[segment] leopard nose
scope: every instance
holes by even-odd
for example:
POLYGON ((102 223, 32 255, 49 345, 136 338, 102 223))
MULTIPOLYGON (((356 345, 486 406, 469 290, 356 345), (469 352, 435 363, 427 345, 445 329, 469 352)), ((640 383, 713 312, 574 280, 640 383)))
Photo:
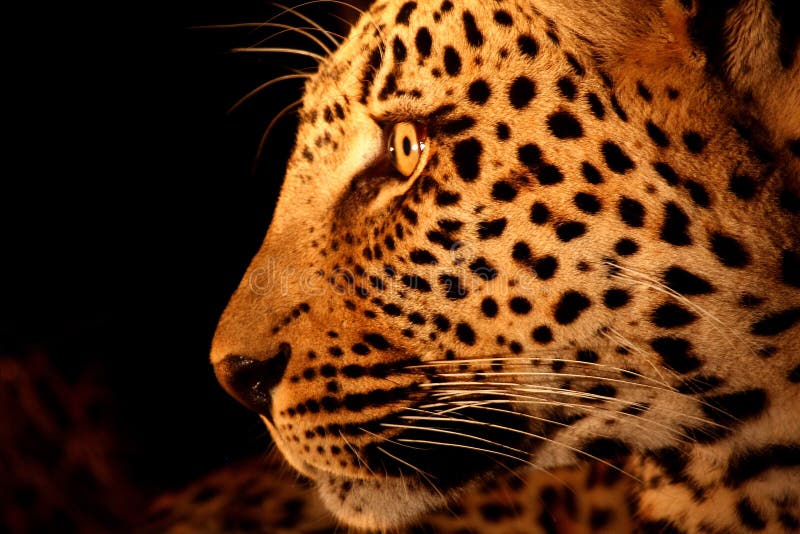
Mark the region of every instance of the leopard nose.
POLYGON ((281 381, 288 365, 291 355, 291 348, 289 344, 281 343, 276 354, 264 360, 260 360, 238 355, 228 355, 215 364, 214 369, 218 380, 226 391, 246 407, 260 414, 271 417, 272 391, 281 381))

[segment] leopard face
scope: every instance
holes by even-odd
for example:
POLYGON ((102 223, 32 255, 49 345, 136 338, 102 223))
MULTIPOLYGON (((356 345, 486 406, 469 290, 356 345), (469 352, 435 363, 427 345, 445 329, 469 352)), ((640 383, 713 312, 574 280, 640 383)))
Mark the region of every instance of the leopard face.
POLYGON ((800 96, 796 42, 783 36, 780 15, 759 1, 719 10, 699 2, 614 2, 598 7, 591 2, 390 0, 376 3, 306 85, 297 144, 269 233, 219 323, 210 358, 224 388, 260 415, 289 464, 316 483, 323 501, 347 525, 388 529, 411 522, 500 472, 558 468, 581 461, 635 455, 641 523, 691 530, 705 525, 721 529, 775 523, 800 499, 797 460, 800 455, 800 225, 798 219, 800 96), (765 39, 717 42, 697 29, 716 16, 725 24, 744 17, 765 39))

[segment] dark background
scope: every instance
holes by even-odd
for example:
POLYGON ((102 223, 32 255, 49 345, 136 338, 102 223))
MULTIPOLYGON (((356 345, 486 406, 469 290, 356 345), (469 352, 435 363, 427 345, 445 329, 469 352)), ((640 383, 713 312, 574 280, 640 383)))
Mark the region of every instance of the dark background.
MULTIPOLYGON (((226 109, 253 87, 293 68, 313 67, 313 63, 287 55, 230 54, 228 49, 255 43, 270 31, 194 29, 200 25, 265 21, 278 10, 266 3, 238 0, 32 5, 27 13, 8 14, 8 24, 15 27, 13 54, 6 64, 6 127, 14 139, 9 141, 0 204, 2 227, 0 318, 0 354, 22 357, 33 350, 43 351, 62 375, 73 381, 88 368, 100 370, 98 386, 111 391, 113 420, 124 443, 126 476, 151 494, 180 486, 205 472, 267 447, 270 440, 256 417, 229 399, 215 381, 207 356, 216 321, 266 232, 294 136, 295 118, 279 122, 254 173, 252 169, 260 136, 274 114, 301 95, 300 81, 282 82, 231 115, 226 109)), ((303 11, 338 32, 333 5, 306 6, 303 11)), ((298 46, 319 51, 308 40, 277 38, 274 46, 298 46)), ((308 26, 288 16, 281 21, 308 26)))

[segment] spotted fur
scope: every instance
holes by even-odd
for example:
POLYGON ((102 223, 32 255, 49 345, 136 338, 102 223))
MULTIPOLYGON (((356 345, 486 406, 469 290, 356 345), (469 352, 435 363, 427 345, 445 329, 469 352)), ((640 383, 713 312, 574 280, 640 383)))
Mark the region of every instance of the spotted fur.
MULTIPOLYGON (((346 525, 380 530, 436 520, 504 472, 524 479, 515 492, 540 486, 548 472, 584 462, 626 461, 625 497, 639 532, 793 532, 800 526, 800 66, 796 6, 787 0, 561 2, 557 0, 450 1, 378 1, 306 84, 297 144, 269 233, 219 323, 210 359, 224 388, 259 413, 288 463, 313 482, 323 503, 346 525), (387 164, 385 129, 402 121, 422 125, 428 136, 422 167, 408 179, 387 164)), ((534 527, 550 533, 560 527, 534 516, 534 527)), ((513 506, 491 510, 490 515, 515 515, 513 506)))

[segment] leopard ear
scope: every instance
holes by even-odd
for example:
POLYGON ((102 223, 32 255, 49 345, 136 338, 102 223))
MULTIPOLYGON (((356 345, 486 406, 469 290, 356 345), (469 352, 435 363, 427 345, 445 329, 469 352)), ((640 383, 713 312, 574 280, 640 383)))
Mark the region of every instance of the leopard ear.
POLYGON ((754 114, 767 128, 777 128, 772 133, 773 141, 780 144, 787 139, 797 138, 800 131, 800 84, 800 0, 662 0, 662 12, 679 46, 687 56, 704 63, 705 68, 711 73, 718 76, 746 101, 751 101, 754 114))

